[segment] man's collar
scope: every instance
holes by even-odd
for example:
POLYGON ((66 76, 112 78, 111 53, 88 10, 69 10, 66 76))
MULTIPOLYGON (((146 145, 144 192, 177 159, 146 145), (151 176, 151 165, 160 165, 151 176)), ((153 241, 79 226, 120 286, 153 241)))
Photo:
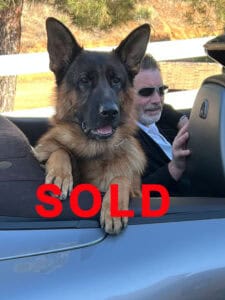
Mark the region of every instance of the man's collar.
POLYGON ((157 128, 156 123, 155 122, 147 126, 143 124, 138 121, 137 122, 138 127, 142 129, 144 132, 149 133, 150 130, 153 129, 157 128))
POLYGON ((137 120, 137 124, 141 129, 146 130, 147 130, 151 127, 155 125, 155 123, 149 124, 150 125, 145 125, 141 123, 138 121, 137 120))

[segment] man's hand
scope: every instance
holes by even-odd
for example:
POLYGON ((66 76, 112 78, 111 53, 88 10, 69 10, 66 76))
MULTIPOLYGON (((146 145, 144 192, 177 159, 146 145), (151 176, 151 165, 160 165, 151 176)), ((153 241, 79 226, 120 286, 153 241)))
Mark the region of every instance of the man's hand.
POLYGON ((186 157, 190 155, 190 150, 186 148, 186 145, 189 137, 188 128, 188 123, 186 123, 179 131, 173 142, 172 147, 173 156, 172 161, 168 164, 168 168, 171 175, 176 181, 178 181, 182 175, 186 168, 186 157))
POLYGON ((179 130, 190 121, 189 120, 187 117, 188 116, 183 115, 180 119, 177 125, 177 129, 179 130))

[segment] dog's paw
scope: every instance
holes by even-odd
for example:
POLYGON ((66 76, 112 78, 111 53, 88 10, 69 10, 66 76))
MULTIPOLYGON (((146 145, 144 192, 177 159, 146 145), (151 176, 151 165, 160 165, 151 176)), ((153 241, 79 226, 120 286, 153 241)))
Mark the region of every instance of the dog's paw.
POLYGON ((46 184, 52 183, 59 187, 61 191, 61 195, 59 197, 60 200, 65 200, 70 194, 73 188, 73 178, 72 173, 61 170, 57 170, 57 168, 52 168, 48 170, 45 181, 46 184))
POLYGON ((127 225, 128 221, 128 218, 126 217, 113 217, 110 215, 110 211, 109 207, 102 207, 100 217, 100 223, 102 228, 104 229, 106 233, 111 234, 119 234, 123 228, 124 229, 127 225))
POLYGON ((71 160, 69 154, 63 149, 58 149, 52 153, 46 163, 46 176, 45 183, 50 184, 48 183, 52 183, 56 185, 60 188, 61 192, 59 199, 64 200, 65 200, 70 193, 71 193, 73 186, 73 182, 72 169, 71 160))

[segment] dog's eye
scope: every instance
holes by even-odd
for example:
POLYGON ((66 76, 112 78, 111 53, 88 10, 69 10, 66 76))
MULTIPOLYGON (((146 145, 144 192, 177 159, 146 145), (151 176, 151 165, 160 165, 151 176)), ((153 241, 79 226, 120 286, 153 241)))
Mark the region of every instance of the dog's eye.
POLYGON ((111 78, 111 82, 113 85, 117 85, 120 84, 121 81, 120 78, 115 76, 116 77, 111 78))
POLYGON ((88 84, 90 81, 88 77, 81 77, 79 81, 81 84, 88 84))

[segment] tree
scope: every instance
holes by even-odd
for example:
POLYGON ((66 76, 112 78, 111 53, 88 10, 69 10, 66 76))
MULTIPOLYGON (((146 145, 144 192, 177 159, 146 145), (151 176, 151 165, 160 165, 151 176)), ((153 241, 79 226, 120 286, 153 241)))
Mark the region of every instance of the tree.
MULTIPOLYGON (((21 28, 21 17, 23 5, 23 0, 0 0, 0 55, 7 54, 13 54, 18 53, 20 48, 21 28)), ((15 93, 16 91, 16 76, 5 76, 0 78, 0 111, 8 111, 13 110, 15 93)))

